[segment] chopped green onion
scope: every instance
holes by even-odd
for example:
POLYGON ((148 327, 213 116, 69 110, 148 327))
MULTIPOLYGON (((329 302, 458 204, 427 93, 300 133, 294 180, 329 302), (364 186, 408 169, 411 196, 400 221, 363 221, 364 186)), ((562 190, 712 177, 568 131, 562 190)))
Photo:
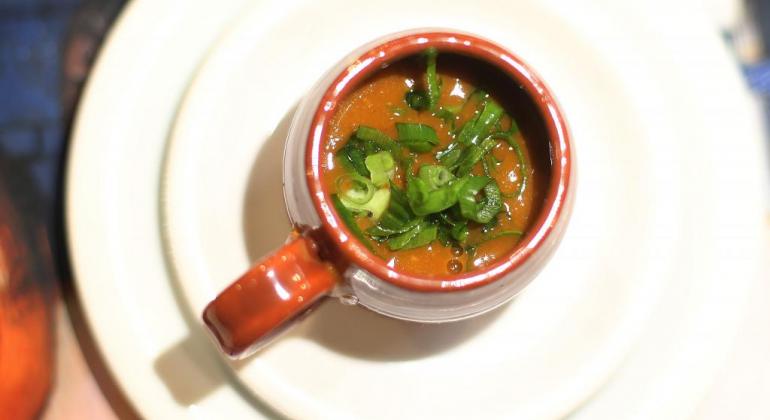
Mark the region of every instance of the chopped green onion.
POLYGON ((464 145, 477 144, 481 141, 500 119, 503 113, 503 108, 493 100, 485 100, 483 110, 473 119, 467 122, 463 127, 458 137, 458 141, 464 145))
POLYGON ((450 233, 453 239, 454 239, 460 243, 464 243, 467 239, 469 232, 467 223, 464 223, 455 225, 451 228, 450 233))
POLYGON ((492 173, 493 173, 495 168, 495 164, 493 160, 491 162, 490 158, 493 156, 489 154, 485 156, 484 156, 481 161, 482 163, 484 174, 489 177, 492 177, 492 173))
POLYGON ((417 111, 421 111, 426 109, 430 107, 430 102, 425 92, 421 91, 415 91, 411 90, 406 93, 404 99, 408 106, 413 109, 417 111))
POLYGON ((436 64, 438 52, 436 48, 432 47, 426 50, 425 53, 427 63, 426 76, 426 82, 428 101, 428 109, 433 111, 440 97, 440 83, 436 69, 436 64))
POLYGON ((480 145, 471 144, 464 149, 458 160, 457 165, 456 174, 458 177, 462 177, 470 173, 473 167, 489 152, 496 146, 497 142, 493 139, 488 138, 482 141, 480 145))
POLYGON ((406 197, 413 212, 419 216, 423 216, 440 212, 454 205, 457 201, 457 192, 452 184, 455 179, 454 175, 444 167, 439 165, 425 165, 420 168, 418 176, 407 176, 407 182, 406 197))
POLYGON ((475 89, 467 98, 461 107, 461 111, 465 109, 470 103, 477 102, 482 103, 489 98, 489 94, 485 90, 481 89, 475 89))
POLYGON ((470 271, 473 267, 474 269, 473 263, 475 259, 475 255, 477 250, 476 246, 467 246, 465 249, 467 257, 466 266, 465 264, 466 270, 466 271, 470 271))
POLYGON ((366 154, 363 145, 360 140, 353 136, 336 154, 345 166, 362 176, 367 177, 371 176, 365 165, 365 160, 366 154))
POLYGON ((437 227, 437 240, 445 247, 449 247, 453 245, 453 240, 450 233, 449 228, 442 224, 438 224, 437 227))
POLYGON ((512 135, 518 133, 520 130, 517 124, 516 120, 511 117, 510 122, 511 120, 511 124, 509 128, 508 133, 512 135))
POLYGON ((522 236, 524 232, 517 230, 507 230, 509 231, 504 231, 489 235, 485 235, 479 240, 467 246, 471 247, 475 249, 475 248, 484 243, 489 241, 503 237, 510 236, 522 236))
POLYGON ((367 230, 370 235, 375 237, 384 238, 396 234, 403 233, 412 228, 420 219, 415 218, 410 210, 405 193, 394 185, 390 188, 391 194, 390 201, 387 209, 381 217, 377 225, 367 230))
POLYGON ((395 162, 392 156, 389 152, 383 151, 367 156, 365 160, 365 165, 370 173, 370 178, 373 184, 378 187, 383 187, 389 185, 390 180, 393 179, 395 171, 395 162))
POLYGON ((347 201, 355 205, 361 205, 369 202, 372 198, 376 189, 371 181, 358 174, 352 174, 339 177, 336 182, 336 189, 342 200, 347 201))
POLYGON ((390 151, 394 158, 401 158, 401 146, 389 136, 381 131, 368 126, 359 126, 355 133, 355 137, 363 141, 368 146, 366 150, 368 154, 382 150, 390 151))
POLYGON ((429 152, 435 145, 440 144, 435 130, 431 126, 415 123, 396 123, 396 127, 398 134, 398 138, 399 142, 409 148, 411 151, 419 153, 429 152))
POLYGON ((389 188, 382 188, 375 191, 370 200, 364 203, 356 203, 347 199, 344 197, 340 197, 341 203, 348 209, 355 212, 367 214, 371 219, 375 221, 379 220, 387 208, 390 200, 391 192, 389 188))
POLYGON ((386 238, 390 236, 405 233, 413 228, 423 220, 421 219, 413 219, 400 226, 391 228, 386 227, 384 223, 379 224, 367 229, 366 233, 374 237, 386 238))
POLYGON ((332 194, 331 199, 333 206, 342 220, 346 225, 353 235, 371 251, 374 252, 372 245, 368 239, 364 235, 364 234, 356 222, 354 217, 350 211, 344 206, 337 194, 332 194))
POLYGON ((454 226, 460 223, 465 223, 463 222, 459 222, 455 220, 450 216, 449 212, 440 212, 442 213, 438 213, 438 217, 441 222, 449 226, 454 226))
POLYGON ((419 170, 418 177, 425 181, 432 190, 436 190, 445 186, 455 179, 455 177, 446 167, 439 165, 423 165, 419 170))
POLYGON ((508 142, 508 143, 514 150, 517 156, 519 163, 518 165, 520 174, 520 179, 519 186, 515 194, 515 197, 520 200, 521 200, 523 193, 528 181, 528 165, 522 149, 519 143, 510 136, 508 142))
POLYGON ((498 217, 494 216, 491 220, 483 225, 482 225, 481 229, 482 233, 486 233, 490 231, 496 227, 499 223, 498 217))
POLYGON ((466 218, 483 224, 489 222, 492 218, 498 214, 502 207, 502 198, 499 188, 494 180, 488 177, 482 176, 470 176, 459 181, 458 192, 458 201, 462 215, 466 218), (484 196, 481 201, 477 202, 476 195, 483 190, 484 196))
POLYGON ((517 133, 519 129, 514 119, 511 119, 511 126, 508 131, 492 133, 487 136, 487 139, 497 138, 504 139, 512 149, 513 148, 518 160, 518 164, 520 179, 519 185, 516 192, 510 196, 520 200, 526 187, 528 180, 528 164, 521 146, 516 139, 514 139, 513 134, 517 133))
POLYGON ((449 108, 451 107, 441 107, 436 111, 434 112, 434 116, 441 119, 446 123, 450 124, 450 128, 453 132, 455 129, 455 124, 457 117, 457 113, 449 108))
POLYGON ((407 182, 407 188, 406 193, 411 209, 416 215, 421 216, 440 212, 454 205, 457 201, 457 193, 451 184, 440 188, 434 189, 423 179, 419 177, 410 177, 407 182))
POLYGON ((398 250, 415 248, 426 245, 436 239, 438 234, 436 226, 424 221, 422 221, 406 232, 393 237, 387 241, 390 249, 394 251, 398 250))
POLYGON ((388 211, 394 213, 400 220, 405 221, 410 219, 414 217, 414 216, 409 209, 407 196, 405 192, 392 183, 391 182, 391 187, 392 201, 388 211))
POLYGON ((445 149, 436 153, 436 158, 439 162, 447 167, 455 167, 462 153, 462 145, 457 142, 453 142, 445 149))

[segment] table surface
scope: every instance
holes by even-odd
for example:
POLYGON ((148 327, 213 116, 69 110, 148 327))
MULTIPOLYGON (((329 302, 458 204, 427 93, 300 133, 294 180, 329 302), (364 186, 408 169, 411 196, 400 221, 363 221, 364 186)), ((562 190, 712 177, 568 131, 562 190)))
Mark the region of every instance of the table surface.
MULTIPOLYGON (((28 252, 26 264, 31 266, 30 274, 21 280, 21 293, 35 293, 42 297, 49 322, 46 332, 52 347, 38 357, 52 362, 54 372, 47 386, 49 396, 34 409, 44 419, 95 418, 137 418, 136 413, 114 384, 89 334, 83 314, 75 296, 68 268, 61 216, 62 172, 70 123, 79 94, 104 35, 126 0, 1 0, 0 5, 0 175, 0 195, 5 191, 19 226, 13 226, 28 252)), ((735 345, 734 353, 696 417, 700 419, 735 418, 736 412, 744 413, 741 418, 770 419, 770 402, 761 391, 770 389, 770 364, 766 360, 770 345, 770 282, 760 282, 757 286, 746 321, 735 345)), ((747 67, 747 73, 760 92, 770 79, 760 64, 747 67)), ((5 216, 0 205, 0 231, 5 216)))

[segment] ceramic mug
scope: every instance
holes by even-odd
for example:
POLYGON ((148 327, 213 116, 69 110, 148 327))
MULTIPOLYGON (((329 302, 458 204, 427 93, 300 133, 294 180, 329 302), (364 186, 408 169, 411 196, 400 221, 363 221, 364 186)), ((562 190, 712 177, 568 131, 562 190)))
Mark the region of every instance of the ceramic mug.
POLYGON ((405 320, 431 323, 461 320, 484 313, 505 303, 529 284, 546 263, 560 241, 568 221, 574 189, 574 168, 567 124, 550 90, 528 65, 515 55, 489 41, 466 33, 444 30, 422 30, 390 35, 362 47, 340 62, 321 79, 302 101, 293 119, 284 154, 284 194, 288 213, 294 229, 285 245, 260 261, 216 297, 204 310, 203 320, 224 352, 235 359, 252 353, 312 308, 325 297, 338 297, 343 303, 358 304, 384 315, 405 320), (419 53, 432 46, 439 51, 467 56, 493 66, 510 78, 511 85, 524 91, 529 99, 535 126, 541 127, 535 140, 547 143, 550 156, 550 174, 543 206, 513 252, 483 268, 441 279, 420 277, 399 272, 374 255, 354 237, 334 210, 329 192, 321 181, 320 156, 331 120, 340 103, 368 77, 390 63, 419 53))

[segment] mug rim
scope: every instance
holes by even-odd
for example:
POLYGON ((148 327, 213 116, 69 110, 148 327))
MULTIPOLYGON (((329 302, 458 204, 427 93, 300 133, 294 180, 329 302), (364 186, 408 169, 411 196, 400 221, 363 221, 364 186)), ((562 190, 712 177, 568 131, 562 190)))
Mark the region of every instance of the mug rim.
POLYGON ((394 285, 414 291, 429 292, 442 292, 468 290, 492 283, 525 264, 544 244, 560 220, 567 215, 566 206, 572 184, 570 180, 572 163, 571 140, 566 121, 552 93, 542 80, 522 59, 490 41, 462 32, 428 30, 402 35, 371 47, 342 70, 327 87, 313 115, 305 150, 305 172, 313 206, 320 217, 322 229, 347 261, 394 285), (338 215, 331 202, 330 193, 322 181, 321 152, 331 122, 339 104, 365 79, 393 62, 419 53, 429 47, 436 47, 438 51, 458 54, 485 62, 500 70, 522 87, 534 103, 540 116, 545 124, 550 148, 551 174, 543 205, 533 223, 514 250, 488 266, 465 273, 447 275, 443 277, 423 277, 401 272, 386 265, 385 261, 375 255, 356 239, 338 215))

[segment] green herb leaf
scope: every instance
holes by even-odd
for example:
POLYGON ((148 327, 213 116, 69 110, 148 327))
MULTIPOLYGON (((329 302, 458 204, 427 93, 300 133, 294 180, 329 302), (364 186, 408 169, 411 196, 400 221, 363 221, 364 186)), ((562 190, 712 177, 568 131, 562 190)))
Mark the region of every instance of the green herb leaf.
POLYGON ((383 151, 367 156, 365 159, 365 165, 370 173, 370 178, 373 184, 378 187, 382 187, 389 185, 389 181, 393 178, 395 171, 395 162, 392 156, 389 152, 383 151))
POLYGON ((396 123, 396 127, 398 134, 398 138, 399 142, 409 148, 411 151, 419 153, 429 152, 435 145, 439 144, 439 140, 435 131, 431 126, 415 123, 396 123))
POLYGON ((457 185, 457 197, 462 216, 466 218, 483 224, 489 222, 492 218, 498 214, 502 207, 502 197, 499 188, 494 180, 485 176, 469 176, 460 180, 457 185), (476 196, 483 190, 485 196, 478 202, 476 196))

